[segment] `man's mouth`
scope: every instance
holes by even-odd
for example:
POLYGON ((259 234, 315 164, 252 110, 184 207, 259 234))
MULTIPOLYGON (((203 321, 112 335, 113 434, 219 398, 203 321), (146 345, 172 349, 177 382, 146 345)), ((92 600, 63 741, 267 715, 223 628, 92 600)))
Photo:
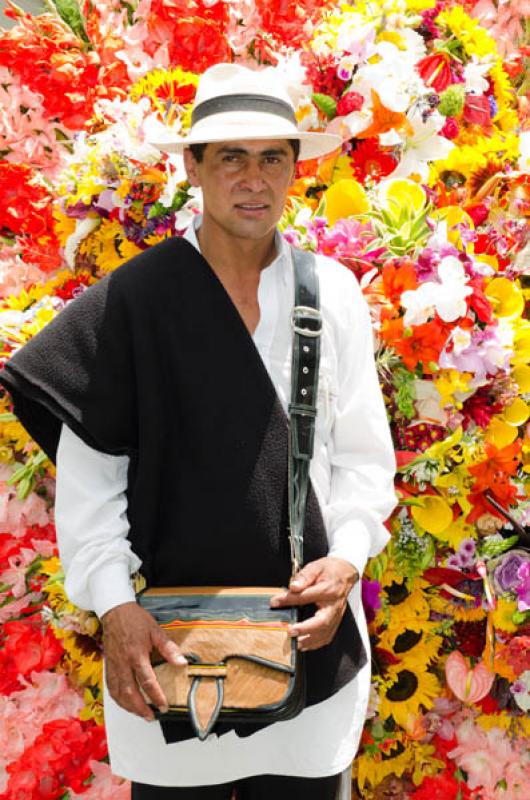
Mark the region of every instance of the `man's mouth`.
POLYGON ((235 206, 245 210, 263 210, 268 208, 268 204, 248 203, 240 203, 235 206))

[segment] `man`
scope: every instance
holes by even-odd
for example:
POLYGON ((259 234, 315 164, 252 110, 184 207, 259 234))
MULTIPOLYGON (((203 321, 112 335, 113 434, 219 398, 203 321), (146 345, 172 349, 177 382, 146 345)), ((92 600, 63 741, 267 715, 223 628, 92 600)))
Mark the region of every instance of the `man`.
POLYGON ((199 83, 190 135, 159 146, 182 152, 190 184, 203 188, 204 212, 182 241, 169 241, 147 252, 87 292, 11 361, 1 379, 13 394, 16 412, 38 441, 57 461, 56 522, 67 593, 79 606, 95 610, 103 624, 106 682, 105 712, 113 772, 133 780, 134 800, 173 798, 228 800, 235 788, 238 800, 258 800, 275 796, 280 800, 335 800, 357 747, 369 691, 369 668, 350 644, 356 632, 352 610, 368 649, 358 582, 368 556, 380 551, 388 539, 382 523, 393 508, 393 452, 373 361, 369 316, 354 278, 345 268, 324 257, 317 257, 323 323, 315 453, 311 466, 312 494, 308 503, 306 564, 273 604, 316 606, 316 612, 291 630, 307 660, 309 706, 297 717, 246 735, 241 730, 218 731, 203 742, 160 728, 144 695, 163 712, 168 705, 150 664, 149 653, 155 647, 167 661, 185 670, 187 661, 146 611, 137 605, 129 576, 140 568, 151 584, 286 584, 284 494, 284 415, 290 400, 291 311, 294 297, 291 249, 275 230, 295 174, 296 157, 311 158, 337 149, 338 137, 297 131, 293 109, 274 69, 252 72, 235 65, 217 65, 206 72, 199 83), (328 539, 324 549, 318 535, 319 526, 328 539))

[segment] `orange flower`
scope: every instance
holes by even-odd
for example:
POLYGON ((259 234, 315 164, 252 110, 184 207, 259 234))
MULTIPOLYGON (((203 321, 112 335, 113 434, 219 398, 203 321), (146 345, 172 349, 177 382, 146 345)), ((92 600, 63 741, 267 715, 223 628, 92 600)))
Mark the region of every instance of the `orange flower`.
POLYGON ((400 262, 393 260, 386 263, 382 271, 382 279, 386 298, 397 308, 400 306, 400 299, 403 292, 407 290, 412 290, 416 289, 418 284, 416 274, 414 263, 412 260, 406 259, 400 262))
POLYGON ((372 109, 373 119, 372 123, 364 130, 356 134, 356 139, 363 139, 376 136, 394 129, 398 131, 402 129, 411 137, 415 132, 405 114, 399 112, 395 112, 385 107, 382 103, 376 91, 372 89, 371 91, 373 107, 372 109))
POLYGON ((435 371, 435 366, 448 337, 448 327, 436 319, 409 329, 404 329, 403 318, 392 320, 387 320, 383 323, 381 334, 384 341, 394 349, 401 357, 406 368, 413 372, 420 363, 424 373, 429 374, 435 371))
POLYGON ((485 445, 486 459, 473 466, 469 466, 469 471, 475 478, 475 482, 472 488, 476 492, 485 491, 492 488, 492 486, 502 478, 506 478, 515 474, 517 470, 519 462, 519 455, 521 447, 521 440, 516 441, 500 449, 494 445, 489 443, 485 445))

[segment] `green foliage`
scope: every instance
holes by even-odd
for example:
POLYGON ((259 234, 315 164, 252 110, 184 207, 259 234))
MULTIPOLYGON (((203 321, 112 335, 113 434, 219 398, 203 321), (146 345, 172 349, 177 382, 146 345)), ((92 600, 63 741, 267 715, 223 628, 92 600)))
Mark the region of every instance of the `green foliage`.
POLYGON ((478 552, 480 557, 487 560, 495 557, 507 551, 516 546, 519 540, 518 535, 513 536, 505 539, 501 537, 495 536, 484 538, 478 548, 478 552))
POLYGON ((45 465, 48 459, 44 452, 39 451, 30 455, 25 463, 21 464, 13 473, 8 481, 8 485, 17 485, 17 495, 18 499, 23 500, 34 490, 37 478, 45 477, 45 465))
POLYGON ((86 31, 84 18, 82 14, 77 0, 48 0, 48 4, 52 7, 78 38, 82 40, 87 44, 91 44, 86 31))
POLYGON ((415 399, 414 374, 404 368, 399 368, 394 371, 392 378, 392 382, 395 389, 394 399, 402 415, 408 419, 412 419, 415 415, 414 401, 415 399))
POLYGON ((329 119, 333 119, 336 115, 337 102, 328 95, 320 93, 314 93, 312 96, 312 100, 319 110, 323 112, 329 119))
POLYGON ((435 547, 433 538, 428 534, 419 537, 408 520, 403 522, 402 526, 397 536, 389 546, 397 573, 408 578, 413 578, 421 574, 434 563, 435 555, 435 547))
POLYGON ((443 116, 450 117, 448 116, 454 117, 461 114, 464 106, 464 90, 465 88, 463 84, 459 84, 448 87, 441 95, 438 110, 443 116))

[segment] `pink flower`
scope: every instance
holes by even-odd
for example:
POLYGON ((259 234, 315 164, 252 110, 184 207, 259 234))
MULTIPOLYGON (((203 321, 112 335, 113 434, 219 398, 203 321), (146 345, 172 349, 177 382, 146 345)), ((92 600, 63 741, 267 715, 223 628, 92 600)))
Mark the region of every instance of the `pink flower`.
POLYGON ((511 745, 504 732, 496 727, 487 732, 481 728, 470 719, 465 721, 457 727, 456 732, 458 746, 448 753, 449 757, 454 759, 459 767, 467 773, 468 777, 467 782, 470 789, 482 788, 488 797, 492 796, 499 781, 504 779, 506 765, 511 762, 513 755, 511 745))

